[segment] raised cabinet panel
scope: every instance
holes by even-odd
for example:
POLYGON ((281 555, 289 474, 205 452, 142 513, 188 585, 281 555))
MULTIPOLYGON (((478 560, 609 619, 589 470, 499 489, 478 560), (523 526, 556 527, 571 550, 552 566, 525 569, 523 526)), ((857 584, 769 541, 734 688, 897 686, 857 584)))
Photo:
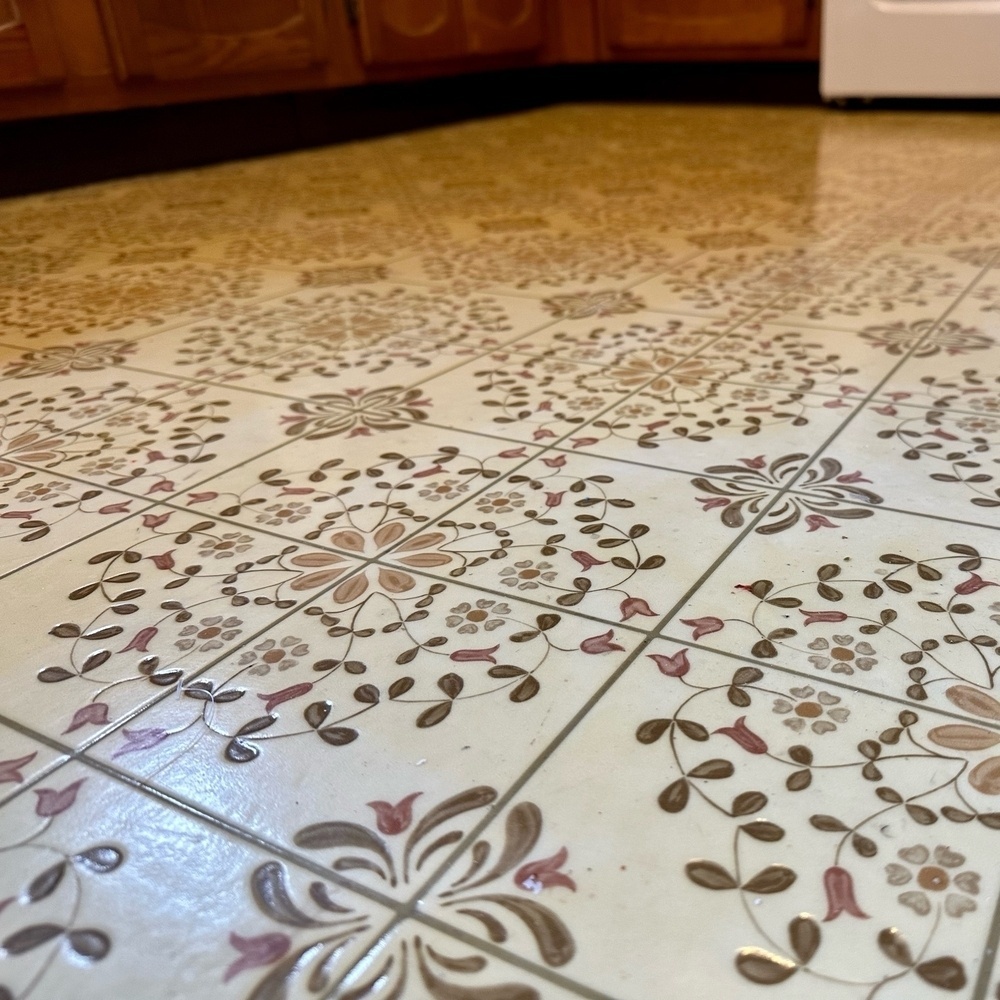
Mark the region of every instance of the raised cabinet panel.
POLYGON ((102 0, 102 9, 120 76, 177 80, 233 74, 303 69, 323 61, 326 54, 326 33, 320 0, 102 0))
POLYGON ((462 0, 470 53, 485 54, 526 51, 540 47, 543 42, 542 0, 462 0))
POLYGON ((602 0, 607 43, 612 49, 631 50, 698 48, 777 47, 800 44, 806 40, 809 0, 602 0))
POLYGON ((35 86, 61 81, 65 74, 62 59, 51 21, 46 10, 40 0, 0 0, 0 88, 35 86))
POLYGON ((423 62, 460 57, 469 51, 462 15, 461 0, 355 0, 363 60, 369 65, 423 62))

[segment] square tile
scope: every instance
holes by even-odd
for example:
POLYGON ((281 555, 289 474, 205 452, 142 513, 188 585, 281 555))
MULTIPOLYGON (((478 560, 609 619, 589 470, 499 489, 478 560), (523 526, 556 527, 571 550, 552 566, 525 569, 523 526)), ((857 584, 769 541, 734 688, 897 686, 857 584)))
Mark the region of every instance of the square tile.
POLYGON ((261 849, 75 762, 42 780, 41 786, 0 808, 0 846, 7 852, 0 883, 5 905, 0 924, 6 951, 3 964, 5 986, 15 995, 92 997, 139 996, 155 1000, 184 996, 194 998, 241 998, 256 994, 302 998, 321 994, 343 976, 393 918, 390 910, 310 872, 294 869, 261 849), (200 941, 196 953, 188 952, 190 940, 200 941))
POLYGON ((87 742, 141 706, 160 699, 180 683, 352 570, 355 560, 168 508, 152 508, 20 570, 3 583, 7 591, 6 655, 10 666, 2 676, 4 715, 39 732, 75 745, 87 742))
POLYGON ((648 647, 578 727, 425 896, 421 910, 487 941, 498 918, 506 933, 502 947, 530 960, 557 941, 566 960, 559 971, 605 996, 644 998, 660 993, 665 975, 678 996, 756 996, 764 984, 775 997, 799 997, 803 990, 831 1000, 865 1000, 873 994, 904 998, 939 996, 941 987, 970 998, 1000 887, 990 860, 999 834, 989 824, 967 821, 970 799, 986 810, 996 804, 970 787, 961 759, 927 744, 927 733, 950 720, 865 694, 808 686, 771 668, 758 669, 704 650, 679 651, 674 643, 657 642, 648 647), (511 918, 521 914, 534 934, 511 918))

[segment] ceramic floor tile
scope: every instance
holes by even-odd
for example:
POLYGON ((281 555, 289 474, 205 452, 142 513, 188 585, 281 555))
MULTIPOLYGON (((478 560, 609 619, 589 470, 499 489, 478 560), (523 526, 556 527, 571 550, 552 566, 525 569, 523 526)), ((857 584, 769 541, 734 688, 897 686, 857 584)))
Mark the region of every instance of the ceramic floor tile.
POLYGON ((418 550, 415 539, 400 544, 382 558, 400 566, 423 566, 443 579, 459 577, 498 594, 520 595, 550 607, 573 608, 611 623, 627 622, 638 629, 652 629, 734 539, 729 529, 713 519, 695 536, 685 532, 685 519, 663 518, 663 510, 697 510, 697 491, 684 475, 577 454, 552 453, 533 460, 434 523, 418 538, 429 540, 418 550), (427 558, 433 537, 434 562, 427 558))
MULTIPOLYGON (((4 715, 46 735, 78 744, 90 740, 139 706, 156 699, 335 580, 348 574, 356 563, 351 559, 169 508, 153 508, 25 568, 6 580, 6 667, 2 677, 4 715)), ((157 734, 133 729, 134 738, 142 746, 157 734)))
POLYGON ((745 657, 774 662, 817 684, 822 679, 961 714, 971 712, 965 693, 993 689, 997 655, 994 618, 1000 605, 992 598, 995 533, 992 529, 931 519, 869 507, 874 516, 858 518, 851 508, 832 508, 819 521, 803 516, 810 500, 808 492, 794 499, 800 514, 781 526, 763 523, 713 575, 666 627, 670 634, 745 657))
POLYGON ((297 439, 212 480, 213 499, 199 502, 198 509, 257 529, 338 549, 361 558, 380 556, 468 498, 491 492, 502 475, 520 467, 541 449, 525 445, 508 445, 494 438, 414 424, 403 424, 393 429, 390 451, 383 435, 361 436, 353 439, 346 455, 343 441, 337 438, 297 439))
POLYGON ((171 696, 91 748, 88 753, 270 840, 324 864, 334 840, 325 843, 310 834, 320 825, 359 824, 371 832, 353 846, 373 848, 380 864, 344 857, 333 866, 343 876, 405 902, 420 888, 457 838, 428 839, 417 854, 387 856, 377 834, 390 835, 403 815, 450 817, 452 804, 464 802, 462 824, 473 825, 638 645, 640 635, 505 595, 493 595, 459 583, 445 582, 371 565, 172 692, 171 696), (337 775, 336 781, 317 780, 316 766, 337 775), (247 795, 250 788, 267 788, 266 795, 247 795))
POLYGON ((1000 593, 992 451, 1000 430, 996 115, 890 110, 848 116, 818 108, 584 103, 8 200, 0 212, 0 471, 0 852, 0 997, 264 1000, 620 1000, 782 997, 824 1000, 986 1000, 996 993, 1000 885, 992 862, 1000 819, 1000 593))
POLYGON ((321 995, 342 977, 391 920, 392 911, 305 871, 296 870, 255 847, 81 765, 71 763, 0 809, 0 842, 7 858, 0 876, 3 985, 11 996, 101 998, 132 995, 148 998, 239 998, 270 995, 296 1000, 321 995))
POLYGON ((27 280, 0 290, 0 313, 6 341, 27 346, 64 344, 70 337, 102 341, 141 336, 169 323, 178 324, 201 316, 222 300, 251 300, 295 288, 295 275, 260 269, 237 269, 194 263, 176 264, 168 257, 161 261, 133 267, 111 267, 86 273, 27 280))
POLYGON ((538 949, 559 939, 570 957, 559 971, 607 996, 644 998, 661 994, 666 981, 672 996, 745 998, 818 996, 828 1000, 868 1000, 871 996, 929 999, 944 991, 971 998, 1000 887, 992 860, 997 842, 995 799, 976 790, 961 755, 934 745, 934 733, 951 727, 951 720, 857 692, 834 690, 714 654, 658 643, 649 646, 580 725, 425 897, 423 911, 488 940, 499 916, 507 933, 500 947, 537 962, 538 949), (510 913, 531 914, 535 937, 509 919, 510 913), (970 821, 979 808, 988 822, 970 821))
POLYGON ((67 760, 68 756, 37 740, 24 735, 0 722, 0 803, 24 790, 22 786, 39 778, 47 771, 54 769, 67 760))
MULTIPOLYGON (((929 409, 896 402, 864 408, 814 464, 816 475, 822 475, 827 455, 856 455, 860 466, 852 481, 875 497, 859 493, 857 499, 863 503, 878 503, 935 517, 943 516, 1000 528, 1000 496, 995 449, 1000 439, 1000 421, 988 410, 929 409)), ((974 403, 988 402, 989 396, 970 396, 974 403)))
POLYGON ((412 918, 399 925, 349 975, 335 994, 337 1000, 417 1000, 423 996, 493 997, 497 1000, 575 1000, 579 993, 481 950, 473 945, 440 932, 412 918))

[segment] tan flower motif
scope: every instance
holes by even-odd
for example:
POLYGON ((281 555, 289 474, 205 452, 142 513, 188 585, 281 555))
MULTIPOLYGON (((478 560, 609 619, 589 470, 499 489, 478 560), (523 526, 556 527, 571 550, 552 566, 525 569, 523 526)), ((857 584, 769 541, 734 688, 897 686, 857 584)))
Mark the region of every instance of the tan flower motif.
POLYGON ((792 716, 783 720, 783 724, 797 732, 802 732, 807 726, 818 735, 835 731, 838 725, 846 722, 850 715, 850 710, 844 707, 838 707, 842 699, 825 691, 816 692, 814 688, 808 686, 790 689, 788 698, 776 698, 772 709, 773 713, 792 716))
POLYGON ((916 883, 917 888, 908 889, 897 896, 900 903, 922 916, 928 915, 933 908, 936 894, 942 894, 944 911, 949 916, 957 918, 978 908, 973 896, 979 893, 980 874, 972 871, 952 872, 966 863, 965 856, 942 845, 935 846, 933 853, 923 844, 899 850, 898 856, 905 864, 891 863, 886 866, 887 880, 890 885, 901 886, 916 883))
POLYGON ((974 435, 994 434, 1000 431, 1000 420, 987 416, 976 416, 970 415, 956 421, 958 427, 974 435))
POLYGON ((37 484, 31 487, 20 490, 15 496, 17 500, 42 499, 47 498, 55 494, 62 494, 70 489, 70 483, 59 481, 51 481, 43 484, 37 484))
POLYGON ((539 585, 539 581, 550 582, 555 579, 556 573, 552 568, 552 564, 545 561, 540 561, 536 563, 531 560, 522 560, 517 562, 512 566, 507 566, 500 570, 501 583, 519 590, 536 589, 539 585))
POLYGON ((297 665, 301 658, 309 654, 309 646, 296 637, 287 636, 278 642, 273 639, 263 640, 241 654, 238 661, 240 666, 254 664, 247 672, 252 675, 261 676, 268 674, 273 666, 282 672, 297 665))
POLYGON ((418 492, 420 497, 434 502, 444 499, 454 499, 469 489, 469 485, 457 479, 448 479, 432 482, 418 492))
POLYGON ((610 388, 622 391, 640 387, 650 382, 649 388, 658 391, 668 387, 672 381, 664 374, 670 369, 674 367, 680 359, 678 355, 655 349, 648 349, 631 352, 622 356, 604 371, 605 380, 610 388))
POLYGON ((267 506, 256 518, 257 523, 262 523, 270 525, 279 525, 285 523, 295 523, 305 518, 311 511, 311 506, 302 502, 292 502, 285 504, 280 503, 267 506))
POLYGON ((877 664, 875 657, 875 649, 866 641, 855 641, 853 636, 844 634, 832 636, 832 642, 823 637, 819 637, 808 643, 808 648, 823 652, 809 657, 809 661, 819 670, 826 669, 832 665, 832 673, 854 674, 855 669, 867 671, 877 664))
POLYGON ((230 558, 239 553, 243 553, 252 547, 253 541, 252 537, 237 531, 224 533, 216 540, 203 542, 199 550, 199 557, 206 558, 225 559, 230 558))
MULTIPOLYGON (((931 729, 928 735, 930 740, 937 745, 948 749, 969 752, 983 751, 1000 744, 1000 732, 977 725, 962 723, 951 723, 931 729)), ((1000 720, 1000 702, 982 690, 968 685, 954 685, 945 692, 947 698, 963 712, 969 714, 994 721, 1000 720)), ((977 763, 968 774, 969 784, 981 793, 989 795, 1000 795, 1000 756, 991 756, 977 763)))
POLYGON ((481 629, 489 632, 505 624, 503 617, 511 614, 511 608, 506 603, 483 599, 479 599, 473 604, 466 601, 451 609, 451 614, 446 617, 446 625, 451 628, 456 628, 459 634, 475 634, 481 629), (490 617, 495 615, 500 617, 490 617))
POLYGON ((234 639, 243 631, 238 627, 243 623, 239 618, 233 617, 212 616, 203 619, 197 624, 186 625, 180 632, 181 639, 175 642, 177 649, 188 651, 197 647, 198 651, 209 651, 221 648, 225 643, 234 639))
POLYGON ((127 465, 126 459, 122 458, 105 458, 85 463, 80 466, 80 473, 85 476, 94 475, 101 475, 119 471, 127 465))
POLYGON ((508 492, 492 491, 479 498, 476 502, 476 506, 481 512, 489 514, 501 513, 522 507, 525 502, 524 494, 514 491, 508 492))
POLYGON ((1000 415, 1000 395, 978 395, 967 401, 971 409, 981 412, 1000 415))

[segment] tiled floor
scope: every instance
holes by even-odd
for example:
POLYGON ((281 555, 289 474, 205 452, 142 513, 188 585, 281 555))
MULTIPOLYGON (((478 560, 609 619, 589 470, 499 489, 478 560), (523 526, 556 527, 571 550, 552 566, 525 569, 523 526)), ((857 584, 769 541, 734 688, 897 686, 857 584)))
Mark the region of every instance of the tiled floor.
POLYGON ((5 1000, 536 1000, 741 1000, 995 999, 1000 909, 1000 544, 1000 130, 995 116, 695 107, 570 106, 335 148, 31 197, 0 206, 0 557, 3 615, 0 695, 0 999, 5 1000))

